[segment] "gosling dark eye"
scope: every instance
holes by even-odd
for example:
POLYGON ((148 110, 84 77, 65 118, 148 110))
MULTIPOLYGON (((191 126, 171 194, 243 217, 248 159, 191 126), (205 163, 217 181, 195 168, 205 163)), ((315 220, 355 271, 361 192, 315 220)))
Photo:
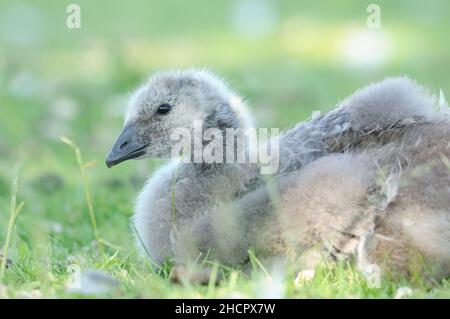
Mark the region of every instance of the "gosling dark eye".
POLYGON ((173 107, 169 104, 163 104, 159 106, 156 112, 156 113, 160 115, 164 115, 170 112, 172 108, 173 107))

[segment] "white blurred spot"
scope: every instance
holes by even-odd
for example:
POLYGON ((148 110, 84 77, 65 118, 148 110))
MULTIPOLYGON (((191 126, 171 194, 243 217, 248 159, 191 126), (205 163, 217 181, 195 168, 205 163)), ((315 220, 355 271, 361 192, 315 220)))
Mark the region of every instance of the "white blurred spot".
POLYGON ((271 276, 270 278, 266 278, 265 280, 265 284, 257 290, 260 292, 258 294, 260 298, 265 299, 282 299, 284 296, 284 285, 283 278, 280 274, 276 276, 271 276))
POLYGON ((22 71, 17 74, 11 81, 9 84, 9 89, 12 94, 16 96, 22 97, 26 97, 31 96, 36 93, 38 88, 38 84, 37 80, 32 73, 26 71, 22 71))
POLYGON ((351 30, 346 33, 340 43, 340 51, 343 62, 348 66, 354 68, 363 68, 370 69, 384 65, 391 58, 391 42, 387 34, 380 30, 351 30))
POLYGON ((284 266, 283 260, 279 260, 272 265, 272 269, 269 276, 265 275, 261 280, 258 286, 257 291, 258 298, 267 299, 280 299, 284 298, 285 294, 284 266))
POLYGON ((69 97, 59 97, 52 102, 49 107, 49 116, 45 117, 42 121, 39 126, 42 136, 52 139, 59 139, 60 136, 64 135, 68 135, 70 131, 70 126, 68 122, 74 119, 77 115, 79 111, 79 106, 76 100, 69 97))
POLYGON ((232 6, 232 10, 231 21, 233 29, 241 36, 247 38, 261 38, 268 35, 274 29, 277 18, 277 13, 273 2, 269 0, 244 0, 242 1, 235 1, 232 6))
POLYGON ((394 297, 394 299, 400 299, 411 296, 413 294, 413 290, 411 288, 407 287, 402 287, 398 288, 394 297))
POLYGON ((74 119, 78 113, 79 107, 77 102, 73 99, 69 97, 60 97, 53 101, 53 102, 50 106, 49 110, 53 116, 60 120, 67 121, 74 119))
POLYGON ((69 279, 67 286, 69 292, 74 293, 78 293, 84 295, 100 295, 111 294, 117 291, 120 283, 115 279, 103 272, 98 270, 88 270, 80 271, 79 267, 76 266, 73 273, 69 279))
POLYGON ((58 234, 62 233, 63 229, 62 225, 58 223, 55 222, 51 224, 50 227, 51 232, 55 234, 58 234))
POLYGON ((296 278, 294 282, 295 286, 300 286, 313 279, 315 275, 315 270, 313 269, 305 269, 307 270, 300 271, 296 278))

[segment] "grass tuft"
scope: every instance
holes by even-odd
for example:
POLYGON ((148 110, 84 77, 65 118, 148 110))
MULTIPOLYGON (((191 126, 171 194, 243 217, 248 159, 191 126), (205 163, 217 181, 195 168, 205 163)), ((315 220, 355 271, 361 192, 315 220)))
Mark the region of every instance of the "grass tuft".
POLYGON ((99 232, 95 215, 93 207, 92 194, 90 188, 88 176, 86 170, 91 167, 96 163, 93 162, 83 163, 82 155, 79 148, 73 141, 63 135, 60 140, 72 148, 75 154, 76 160, 80 170, 82 183, 84 188, 87 205, 93 231, 98 244, 99 253, 103 254, 104 250, 103 245, 110 245, 109 243, 102 239, 99 232))
POLYGON ((11 195, 11 201, 10 212, 6 237, 4 248, 3 256, 0 267, 0 282, 3 281, 5 273, 8 256, 10 244, 14 226, 15 226, 16 220, 18 216, 22 210, 25 202, 22 202, 17 206, 18 179, 19 178, 14 178, 13 185, 11 195))

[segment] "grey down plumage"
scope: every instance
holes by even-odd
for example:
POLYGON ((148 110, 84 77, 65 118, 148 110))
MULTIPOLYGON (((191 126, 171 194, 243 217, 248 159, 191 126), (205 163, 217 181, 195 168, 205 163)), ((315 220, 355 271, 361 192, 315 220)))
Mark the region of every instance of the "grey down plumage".
MULTIPOLYGON (((137 200, 133 221, 137 234, 137 243, 157 266, 167 258, 183 265, 203 255, 229 265, 245 264, 248 260, 248 251, 251 247, 260 256, 283 256, 293 251, 300 257, 314 248, 330 259, 347 260, 353 259, 363 272, 371 264, 378 264, 385 273, 408 274, 418 270, 436 279, 450 276, 450 161, 450 119, 445 113, 436 111, 434 98, 407 77, 387 79, 358 91, 338 105, 333 111, 301 123, 277 137, 280 145, 279 170, 269 178, 260 174, 258 165, 233 163, 229 164, 183 163, 176 159, 159 169, 149 180, 137 200)), ((171 144, 165 136, 175 127, 191 127, 194 120, 203 120, 206 127, 250 127, 252 122, 244 104, 220 79, 205 71, 188 70, 157 73, 134 94, 127 112, 125 127, 139 126, 137 139, 149 145, 140 157, 169 157, 171 144), (172 103, 172 113, 162 118, 152 114, 161 103, 172 103)))

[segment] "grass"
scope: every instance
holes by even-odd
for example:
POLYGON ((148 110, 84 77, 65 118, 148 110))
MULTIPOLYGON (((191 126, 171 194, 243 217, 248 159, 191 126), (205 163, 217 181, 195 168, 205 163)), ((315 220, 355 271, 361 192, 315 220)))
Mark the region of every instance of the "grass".
POLYGON ((100 235, 99 231, 98 231, 96 218, 94 212, 92 201, 92 196, 89 184, 88 176, 86 170, 87 169, 95 164, 95 161, 87 163, 83 163, 81 152, 77 145, 72 141, 66 137, 61 137, 61 141, 66 144, 72 148, 75 154, 78 166, 79 166, 82 183, 85 191, 86 200, 88 208, 89 215, 91 222, 94 234, 97 241, 100 253, 103 253, 103 246, 104 242, 100 235))
POLYGON ((0 268, 0 281, 2 281, 4 277, 7 263, 8 259, 8 255, 13 229, 15 225, 16 220, 19 214, 23 208, 24 204, 22 201, 19 205, 20 206, 16 206, 18 187, 18 178, 14 178, 13 187, 11 201, 11 206, 8 227, 6 234, 6 238, 5 243, 3 249, 3 257, 1 261, 0 268))
POLYGON ((308 5, 298 1, 277 1, 275 23, 266 35, 250 37, 233 24, 233 7, 237 2, 223 1, 173 2, 137 0, 126 6, 106 2, 78 1, 82 14, 82 29, 70 30, 65 27, 65 7, 58 2, 25 0, 13 2, 0 1, 0 244, 14 265, 5 269, 0 285, 0 297, 84 297, 67 291, 75 269, 97 269, 120 281, 120 288, 111 297, 124 298, 150 297, 157 298, 254 297, 267 296, 271 290, 285 298, 393 298, 400 287, 409 286, 413 291, 411 297, 450 298, 450 282, 444 282, 432 286, 418 279, 412 282, 382 280, 380 289, 368 288, 364 278, 351 267, 325 265, 316 270, 315 278, 296 287, 297 270, 286 264, 280 274, 271 270, 259 256, 251 256, 252 270, 229 269, 220 265, 212 265, 224 278, 219 286, 175 285, 168 280, 171 269, 170 262, 156 270, 149 258, 139 258, 134 238, 139 236, 130 224, 134 201, 145 180, 162 162, 154 160, 125 163, 111 171, 101 164, 122 125, 122 115, 129 92, 156 69, 206 66, 224 76, 248 102, 259 126, 286 128, 308 117, 316 110, 326 111, 357 88, 390 75, 407 74, 438 94, 440 89, 449 95, 450 73, 441 65, 448 65, 450 42, 444 41, 450 22, 444 14, 450 10, 448 1, 434 1, 433 5, 417 4, 413 6, 403 2, 379 1, 382 11, 382 29, 390 38, 393 53, 385 62, 373 68, 355 67, 341 56, 340 45, 351 30, 365 30, 366 11, 359 1, 348 1, 344 5, 322 0, 308 5), (10 168, 21 162, 20 187, 16 193, 18 205, 14 196, 16 187, 9 182, 18 175, 10 168), (70 147, 61 142, 60 136, 67 136, 70 147), (98 19, 108 7, 106 19, 98 19))

